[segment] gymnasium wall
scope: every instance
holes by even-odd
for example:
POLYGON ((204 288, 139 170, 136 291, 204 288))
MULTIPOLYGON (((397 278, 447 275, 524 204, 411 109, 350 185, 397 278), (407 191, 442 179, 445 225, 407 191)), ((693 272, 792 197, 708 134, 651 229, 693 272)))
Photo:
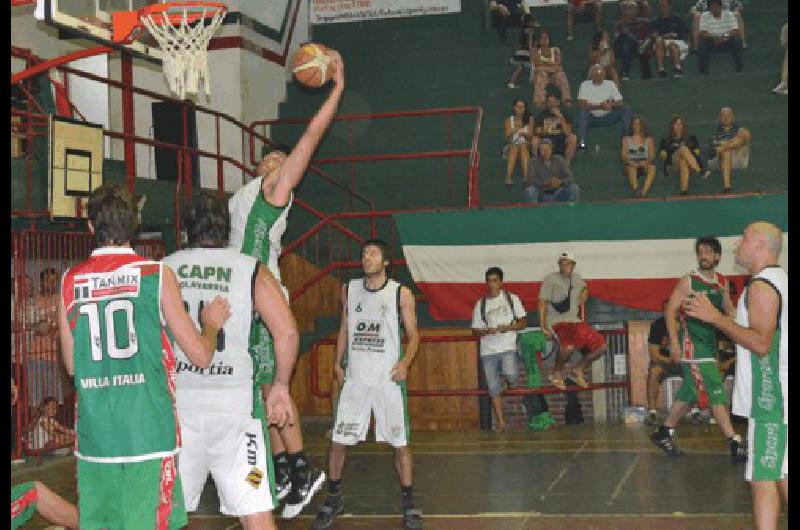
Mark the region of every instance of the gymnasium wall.
MULTIPOLYGON (((278 104, 285 99, 288 74, 284 65, 286 57, 303 41, 308 39, 308 5, 301 0, 280 0, 273 2, 262 2, 255 0, 235 0, 229 3, 229 13, 217 36, 219 48, 209 52, 211 79, 211 95, 202 93, 196 99, 197 104, 217 110, 246 123, 258 118, 277 116, 278 104)), ((58 31, 33 17, 33 6, 24 6, 11 9, 11 44, 29 49, 36 55, 47 59, 95 46, 94 42, 86 39, 66 40, 58 38, 58 31)), ((70 92, 79 93, 74 100, 80 111, 95 121, 108 124, 112 130, 122 131, 122 108, 120 91, 101 84, 70 77, 70 92)), ((133 79, 136 86, 162 94, 169 95, 160 65, 136 57, 133 61, 133 79)), ((77 68, 89 67, 87 71, 121 80, 121 54, 113 53, 71 65, 77 68)), ((152 99, 144 96, 134 96, 135 131, 138 136, 153 138, 152 99)), ((220 132, 220 152, 237 160, 242 160, 242 143, 240 129, 221 121, 220 132)), ((198 149, 216 152, 215 120, 210 116, 197 113, 198 149)), ((136 145, 136 177, 154 179, 156 175, 153 147, 136 145)), ((217 187, 216 161, 200 158, 200 182, 205 187, 217 187)), ((241 172, 226 164, 226 190, 233 191, 242 184, 241 172)), ((124 160, 123 142, 114 139, 107 146, 106 159, 124 160)), ((11 73, 24 70, 24 61, 12 58, 11 73)), ((62 81, 56 73, 54 79, 62 81)))

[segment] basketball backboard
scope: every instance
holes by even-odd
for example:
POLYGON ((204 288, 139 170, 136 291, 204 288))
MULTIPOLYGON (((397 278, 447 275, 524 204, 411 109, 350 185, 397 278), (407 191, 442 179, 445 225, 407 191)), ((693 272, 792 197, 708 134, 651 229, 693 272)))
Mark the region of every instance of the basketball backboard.
POLYGON ((35 16, 50 25, 65 31, 61 38, 69 38, 71 32, 76 37, 85 37, 105 45, 125 48, 139 56, 160 62, 163 57, 162 51, 156 42, 143 30, 141 37, 129 43, 119 43, 114 40, 112 21, 113 13, 123 11, 135 11, 145 6, 161 3, 157 0, 37 0, 35 16))

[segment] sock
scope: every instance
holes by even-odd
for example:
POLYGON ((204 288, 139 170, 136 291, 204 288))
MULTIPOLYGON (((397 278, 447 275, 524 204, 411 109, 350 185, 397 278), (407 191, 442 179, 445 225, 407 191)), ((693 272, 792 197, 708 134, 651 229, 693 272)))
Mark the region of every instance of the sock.
POLYGON ((414 487, 410 485, 408 486, 402 486, 401 484, 401 488, 402 504, 404 510, 413 508, 413 493, 412 489, 414 487))
POLYGON ((729 437, 729 441, 733 442, 734 441, 740 444, 742 443, 742 439, 740 435, 737 433, 729 437))
POLYGON ((288 452, 284 451, 273 455, 273 461, 276 469, 287 473, 289 472, 289 465, 288 452))
POLYGON ((337 496, 340 494, 341 484, 341 479, 336 480, 328 480, 329 490, 329 496, 337 496))
POLYGON ((658 431, 657 431, 659 435, 663 437, 670 436, 670 437, 674 434, 674 430, 673 428, 669 428, 662 424, 658 431))
POLYGON ((650 409, 649 412, 649 414, 654 415, 658 414, 657 413, 656 409, 650 409))
POLYGON ((308 460, 303 451, 300 451, 296 453, 288 453, 288 464, 293 482, 297 481, 299 483, 303 482, 306 480, 308 469, 308 460))

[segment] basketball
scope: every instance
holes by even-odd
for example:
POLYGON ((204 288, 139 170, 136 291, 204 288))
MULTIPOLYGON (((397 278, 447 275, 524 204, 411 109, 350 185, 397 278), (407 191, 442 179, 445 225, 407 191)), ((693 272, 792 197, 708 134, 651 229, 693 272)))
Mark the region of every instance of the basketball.
POLYGON ((333 71, 330 57, 326 54, 328 47, 318 43, 309 43, 303 45, 295 52, 292 62, 292 72, 299 83, 307 87, 316 88, 320 87, 326 83, 332 76, 333 71))

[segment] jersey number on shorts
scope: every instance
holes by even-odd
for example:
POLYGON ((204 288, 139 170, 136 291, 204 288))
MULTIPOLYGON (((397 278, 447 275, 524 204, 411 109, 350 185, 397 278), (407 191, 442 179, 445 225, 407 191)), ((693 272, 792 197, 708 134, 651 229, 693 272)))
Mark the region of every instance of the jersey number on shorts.
POLYGON ((131 300, 123 299, 109 301, 104 307, 105 333, 102 333, 98 304, 93 302, 80 306, 79 313, 88 316, 89 330, 91 338, 91 350, 92 360, 99 362, 103 360, 103 336, 105 336, 105 350, 112 359, 128 359, 138 353, 138 343, 134 323, 134 305, 131 300), (124 313, 124 334, 127 338, 127 346, 119 346, 116 326, 114 317, 116 313, 124 313))
MULTIPOLYGON (((220 328, 217 335, 217 342, 216 351, 221 352, 225 349, 225 339, 224 328, 220 328)), ((202 322, 201 318, 201 314, 205 304, 205 302, 200 300, 199 305, 197 312, 197 322, 200 323, 202 322)), ((191 314, 189 303, 187 301, 183 301, 184 307, 187 313, 191 314)))

